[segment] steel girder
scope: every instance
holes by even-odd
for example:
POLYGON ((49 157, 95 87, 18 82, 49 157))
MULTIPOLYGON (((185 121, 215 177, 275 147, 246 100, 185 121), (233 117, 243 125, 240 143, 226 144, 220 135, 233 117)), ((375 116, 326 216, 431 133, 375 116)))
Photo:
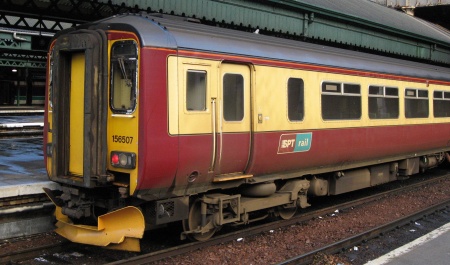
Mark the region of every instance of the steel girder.
POLYGON ((3 33, 0 37, 0 66, 28 67, 35 68, 45 68, 46 52, 51 37, 58 31, 72 27, 82 23, 107 17, 118 13, 127 12, 138 12, 139 10, 129 7, 124 4, 103 3, 96 1, 82 0, 0 0, 0 34, 3 33), (14 33, 19 34, 24 38, 30 39, 28 45, 23 45, 25 42, 13 37, 14 33), (30 58, 29 50, 33 50, 34 55, 30 58))

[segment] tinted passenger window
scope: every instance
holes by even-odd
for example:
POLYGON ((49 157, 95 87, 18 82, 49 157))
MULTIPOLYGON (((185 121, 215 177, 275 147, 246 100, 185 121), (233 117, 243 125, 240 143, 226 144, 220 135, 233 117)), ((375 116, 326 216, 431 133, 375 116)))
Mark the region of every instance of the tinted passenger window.
POLYGON ((379 86, 369 86, 369 119, 393 119, 399 117, 399 103, 398 88, 379 86))
POLYGON ((206 110, 206 72, 204 71, 188 70, 186 78, 186 107, 188 111, 202 111, 206 110))
POLYGON ((304 116, 304 84, 302 79, 296 78, 290 78, 288 81, 288 117, 290 121, 299 121, 303 120, 304 116))
POLYGON ((429 116, 429 109, 428 92, 427 90, 413 89, 405 89, 405 118, 425 118, 429 116))
POLYGON ((434 117, 450 117, 450 92, 440 91, 436 91, 434 92, 433 103, 433 109, 434 117))
POLYGON ((241 121, 244 116, 244 83, 243 76, 239 74, 225 74, 223 78, 223 113, 225 121, 241 121))
POLYGON ((327 82, 322 83, 322 96, 321 94, 322 103, 321 107, 322 111, 322 118, 325 120, 344 120, 359 119, 361 116, 361 102, 360 85, 354 84, 335 83, 327 82))

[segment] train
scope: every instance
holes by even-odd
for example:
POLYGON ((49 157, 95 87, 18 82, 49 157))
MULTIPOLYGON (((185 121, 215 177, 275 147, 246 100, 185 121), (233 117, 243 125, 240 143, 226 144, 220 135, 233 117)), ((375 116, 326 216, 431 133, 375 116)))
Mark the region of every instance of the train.
POLYGON ((439 165, 450 156, 450 67, 441 66, 269 36, 200 24, 199 20, 162 14, 122 14, 62 31, 54 36, 48 51, 44 139, 44 157, 49 179, 60 184, 61 191, 45 191, 56 206, 56 232, 74 242, 128 251, 140 251, 140 240, 146 230, 156 229, 173 223, 182 227, 180 237, 203 241, 210 239, 221 227, 229 225, 243 225, 272 216, 287 220, 309 205, 311 196, 330 196, 370 187, 405 178, 439 165))
MULTIPOLYGON (((23 81, 0 80, 0 104, 5 105, 23 105, 27 104, 27 82, 23 81)), ((32 88, 32 105, 39 105, 44 106, 45 100, 45 81, 31 81, 30 85, 32 88)))

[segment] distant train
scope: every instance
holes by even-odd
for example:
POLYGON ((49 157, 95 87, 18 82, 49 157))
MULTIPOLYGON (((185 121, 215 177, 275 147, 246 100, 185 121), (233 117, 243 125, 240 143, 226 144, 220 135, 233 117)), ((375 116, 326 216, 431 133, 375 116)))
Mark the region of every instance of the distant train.
MULTIPOLYGON (((45 102, 45 96, 43 95, 41 96, 32 96, 32 104, 35 105, 39 105, 43 106, 45 102)), ((25 96, 20 96, 19 99, 19 104, 17 101, 17 96, 14 97, 13 105, 18 105, 16 104, 22 105, 26 105, 27 101, 26 103, 27 97, 25 96)))
MULTIPOLYGON (((0 80, 0 104, 7 105, 25 105, 27 102, 27 81, 20 81, 0 80)), ((45 81, 31 81, 32 90, 31 94, 32 100, 32 105, 45 105, 45 81)))
POLYGON ((124 14, 63 31, 55 36, 49 50, 44 149, 47 172, 50 179, 61 184, 62 193, 46 191, 57 207, 57 232, 71 241, 126 250, 139 251, 139 241, 145 229, 152 229, 180 220, 184 229, 181 237, 207 241, 221 226, 229 224, 245 224, 272 215, 287 219, 292 217, 298 209, 308 207, 308 196, 334 195, 381 184, 409 176, 438 165, 446 159, 450 146, 450 68, 424 64, 255 34, 208 26, 158 14, 124 14))

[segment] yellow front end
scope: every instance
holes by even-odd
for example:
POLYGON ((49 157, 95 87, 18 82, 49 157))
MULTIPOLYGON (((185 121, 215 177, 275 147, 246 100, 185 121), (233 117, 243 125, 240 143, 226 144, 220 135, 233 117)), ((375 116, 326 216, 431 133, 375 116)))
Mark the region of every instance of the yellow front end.
POLYGON ((55 214, 58 221, 56 225, 57 227, 55 232, 73 242, 98 246, 121 250, 129 251, 140 252, 140 246, 139 239, 143 238, 143 234, 145 227, 145 223, 144 218, 141 212, 138 208, 130 206, 114 211, 98 217, 98 226, 76 225, 65 215, 61 214, 61 207, 57 206, 55 214))
POLYGON ((145 228, 145 219, 140 209, 129 205, 137 184, 138 152, 138 110, 137 106, 138 86, 138 44, 133 37, 126 39, 109 40, 106 46, 99 36, 98 31, 81 31, 75 34, 61 36, 54 42, 50 52, 48 92, 49 99, 47 110, 46 155, 47 169, 50 179, 59 182, 62 186, 62 196, 55 196, 52 191, 46 190, 47 195, 56 204, 57 233, 73 242, 129 251, 140 251, 139 240, 143 235, 145 228), (97 217, 97 226, 83 225, 83 220, 93 219, 99 208, 104 214, 97 217), (91 49, 85 49, 85 45, 95 47, 91 49), (107 48, 107 53, 102 52, 103 47, 107 48), (100 96, 98 91, 106 91, 100 96), (100 192, 95 195, 94 188, 100 192), (108 73, 106 78, 101 72, 108 73))
POLYGON ((109 91, 110 105, 108 112, 107 146, 108 150, 108 171, 112 172, 115 176, 115 185, 119 186, 126 190, 126 196, 133 195, 137 185, 138 161, 137 157, 138 149, 138 132, 139 110, 137 107, 138 87, 138 57, 139 52, 137 43, 131 39, 112 40, 109 45, 110 63, 110 87, 109 91), (128 61, 123 58, 127 56, 128 56, 128 61))

